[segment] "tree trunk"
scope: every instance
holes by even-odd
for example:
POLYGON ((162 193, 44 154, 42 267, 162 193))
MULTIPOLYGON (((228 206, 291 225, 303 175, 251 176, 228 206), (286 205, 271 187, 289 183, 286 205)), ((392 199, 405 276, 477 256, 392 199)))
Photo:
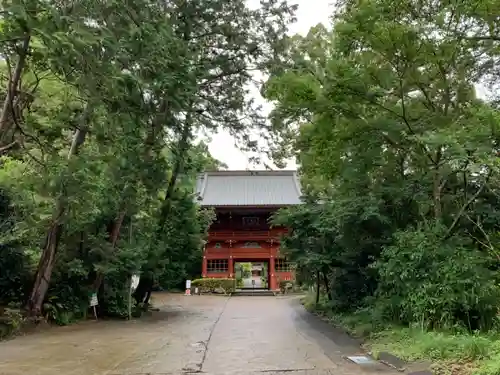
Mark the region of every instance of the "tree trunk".
MULTIPOLYGON (((34 284, 27 306, 30 316, 37 316, 41 315, 41 308, 47 292, 55 260, 55 256, 62 231, 62 225, 56 219, 51 225, 49 229, 38 266, 38 268, 34 284)), ((57 211, 60 215, 64 212, 60 206, 57 211)))
POLYGON ((438 170, 436 170, 434 175, 433 188, 433 197, 434 215, 435 219, 439 220, 442 216, 441 190, 441 180, 440 175, 438 170))
POLYGON ((317 271, 316 276, 316 296, 315 301, 316 305, 319 304, 320 296, 320 273, 321 272, 317 271))
MULTIPOLYGON (((109 235, 109 241, 111 244, 111 249, 114 250, 118 239, 125 215, 126 215, 126 209, 122 209, 113 223, 111 231, 109 235)), ((92 289, 97 293, 104 279, 104 274, 102 271, 98 271, 93 284, 92 289)))
MULTIPOLYGON (((48 290, 51 276, 55 262, 55 258, 59 242, 63 228, 63 219, 66 209, 66 201, 65 203, 66 194, 63 187, 61 193, 56 202, 56 208, 52 217, 52 221, 48 231, 40 260, 38 265, 34 283, 27 305, 28 313, 32 316, 36 316, 41 315, 42 305, 48 290)), ((87 128, 83 126, 75 132, 71 146, 67 157, 69 161, 72 157, 78 153, 80 147, 86 139, 87 128)), ((90 109, 88 104, 82 115, 81 123, 86 124, 90 113, 90 109)))
POLYGON ((147 308, 149 304, 150 299, 152 292, 152 285, 148 291, 147 290, 146 296, 144 300, 145 309, 147 309, 147 308))
POLYGON ((328 298, 329 301, 332 301, 332 297, 330 289, 329 281, 327 275, 327 273, 323 271, 322 273, 323 277, 323 280, 328 298))
MULTIPOLYGON (((155 235, 160 236, 163 230, 163 227, 167 221, 171 206, 171 198, 175 188, 178 178, 180 175, 184 166, 184 158, 189 145, 189 139, 191 132, 191 123, 190 116, 188 116, 182 130, 182 132, 177 149, 177 153, 174 168, 168 184, 166 194, 161 206, 155 235)), ((154 284, 153 280, 149 278, 141 278, 134 297, 138 303, 144 303, 147 307, 151 295, 154 284)))
POLYGON ((135 299, 137 303, 141 303, 148 304, 151 294, 153 286, 153 282, 152 278, 149 277, 141 276, 140 280, 135 292, 134 293, 134 299, 135 299))
POLYGON ((448 229, 446 234, 444 238, 445 239, 449 238, 453 233, 454 229, 456 228, 462 217, 470 205, 474 203, 474 202, 482 192, 486 186, 489 180, 491 174, 491 170, 490 172, 485 179, 485 180, 478 190, 470 197, 460 209, 458 213, 455 216, 455 218, 451 225, 448 229))
POLYGON ((0 139, 3 139, 5 134, 9 129, 9 114, 12 110, 12 103, 16 94, 17 89, 24 69, 29 47, 31 37, 28 33, 24 38, 22 46, 19 53, 19 57, 11 79, 8 81, 5 100, 2 106, 2 112, 0 115, 0 139))
POLYGON ((174 168, 168 184, 166 194, 161 206, 160 213, 157 230, 161 233, 163 226, 167 220, 171 205, 171 198, 175 188, 178 179, 183 169, 184 165, 184 161, 185 155, 189 145, 189 139, 191 132, 191 121, 189 117, 186 120, 184 127, 183 126, 181 137, 178 144, 174 168))
POLYGON ((434 216, 436 220, 440 220, 442 217, 442 207, 441 194, 443 186, 442 185, 442 179, 440 169, 440 165, 442 154, 441 147, 436 154, 434 170, 433 179, 433 196, 434 216))

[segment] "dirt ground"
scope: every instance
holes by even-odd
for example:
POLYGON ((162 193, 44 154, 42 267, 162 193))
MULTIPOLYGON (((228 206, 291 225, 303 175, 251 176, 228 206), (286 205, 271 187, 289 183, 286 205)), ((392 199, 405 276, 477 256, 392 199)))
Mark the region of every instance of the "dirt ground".
POLYGON ((265 374, 324 375, 328 374, 345 375, 373 372, 389 374, 390 370, 384 367, 362 368, 347 361, 343 356, 361 353, 358 343, 304 311, 296 299, 292 297, 256 297, 185 296, 177 294, 156 294, 153 301, 160 310, 148 317, 132 321, 91 321, 71 326, 54 328, 47 331, 18 338, 0 343, 0 375, 158 375, 200 373, 211 375, 244 375, 265 374))

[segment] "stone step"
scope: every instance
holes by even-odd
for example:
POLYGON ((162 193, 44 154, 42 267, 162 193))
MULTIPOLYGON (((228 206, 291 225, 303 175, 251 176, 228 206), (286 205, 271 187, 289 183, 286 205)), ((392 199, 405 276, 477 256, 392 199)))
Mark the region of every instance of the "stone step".
POLYGON ((232 296, 275 296, 275 292, 274 292, 270 290, 238 290, 234 292, 233 291, 232 296))

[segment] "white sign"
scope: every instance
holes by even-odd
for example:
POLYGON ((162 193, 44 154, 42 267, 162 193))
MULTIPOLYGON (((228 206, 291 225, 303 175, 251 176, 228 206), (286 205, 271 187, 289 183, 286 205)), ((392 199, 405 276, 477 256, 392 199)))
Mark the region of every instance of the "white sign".
POLYGON ((98 304, 98 302, 97 293, 93 293, 91 296, 90 301, 90 305, 91 307, 99 305, 98 304))
POLYGON ((130 286, 132 294, 135 291, 138 286, 140 280, 140 276, 138 275, 132 275, 131 280, 131 286, 130 286))
POLYGON ((186 280, 186 289, 190 289, 191 287, 191 280, 186 280))

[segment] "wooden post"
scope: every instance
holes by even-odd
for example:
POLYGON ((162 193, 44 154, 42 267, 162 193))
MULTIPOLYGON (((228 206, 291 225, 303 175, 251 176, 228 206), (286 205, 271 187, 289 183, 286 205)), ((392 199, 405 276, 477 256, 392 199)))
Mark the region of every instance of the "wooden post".
POLYGON ((269 268, 269 278, 270 278, 269 282, 270 290, 275 290, 277 289, 276 285, 275 274, 275 258, 272 254, 270 257, 269 268))
POLYGON ((229 278, 232 278, 234 274, 234 264, 232 256, 230 254, 228 265, 229 278))
POLYGON ((132 277, 130 277, 128 293, 128 320, 131 320, 132 316, 132 277))
POLYGON ((203 278, 207 277, 207 259, 205 255, 203 256, 202 267, 202 276, 203 278))

